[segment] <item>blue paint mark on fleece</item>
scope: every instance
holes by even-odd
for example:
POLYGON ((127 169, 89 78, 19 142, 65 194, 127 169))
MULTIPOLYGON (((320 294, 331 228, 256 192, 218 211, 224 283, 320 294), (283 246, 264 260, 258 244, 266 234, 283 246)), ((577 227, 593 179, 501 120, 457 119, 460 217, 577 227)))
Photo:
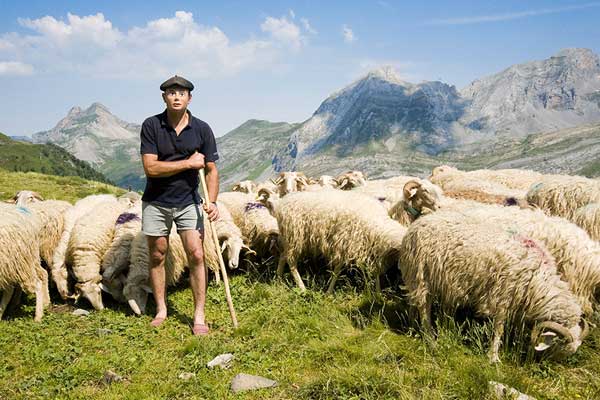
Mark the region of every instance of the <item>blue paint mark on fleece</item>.
POLYGON ((251 203, 247 203, 245 207, 244 212, 248 212, 255 209, 260 209, 267 208, 262 203, 254 202, 249 202, 251 203))
POLYGON ((116 225, 118 225, 126 223, 130 221, 136 221, 140 220, 140 218, 137 214, 131 213, 124 213, 120 214, 116 221, 116 225))

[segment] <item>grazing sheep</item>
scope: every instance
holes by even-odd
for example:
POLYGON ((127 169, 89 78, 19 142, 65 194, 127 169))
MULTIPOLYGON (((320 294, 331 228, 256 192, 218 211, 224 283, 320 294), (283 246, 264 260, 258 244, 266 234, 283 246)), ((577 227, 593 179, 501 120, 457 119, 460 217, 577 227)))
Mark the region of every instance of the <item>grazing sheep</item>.
POLYGON ((231 190, 234 192, 240 192, 250 194, 255 193, 257 189, 257 186, 253 181, 249 180, 245 180, 239 182, 233 186, 231 190))
POLYGON ((592 203, 600 203, 600 181, 579 176, 557 175, 551 176, 545 176, 540 182, 533 184, 527 193, 526 199, 529 203, 540 208, 549 214, 572 220, 577 209, 592 203))
POLYGON ((542 174, 531 170, 511 169, 492 170, 486 169, 470 171, 461 171, 451 166, 443 165, 433 169, 432 173, 429 179, 433 182, 444 187, 445 180, 451 180, 457 176, 461 176, 468 180, 479 181, 485 181, 501 185, 509 189, 524 190, 528 190, 531 185, 541 180, 543 176, 542 174))
MULTIPOLYGON (((134 313, 138 315, 144 314, 147 302, 148 294, 153 292, 149 280, 149 249, 146 235, 140 232, 132 239, 129 262, 129 269, 123 289, 123 295, 134 313)), ((181 239, 174 228, 169 236, 169 246, 165 260, 165 269, 166 285, 171 286, 175 285, 188 265, 186 254, 181 239)))
POLYGON ((221 251, 224 252, 228 267, 231 269, 238 269, 240 253, 242 250, 251 251, 249 247, 244 243, 244 239, 239 227, 235 223, 233 218, 226 205, 222 201, 218 201, 217 206, 219 210, 219 219, 214 222, 219 242, 221 243, 221 251))
POLYGON ((589 235, 593 240, 600 242, 600 203, 592 203, 587 205, 576 210, 573 216, 573 222, 584 229, 589 235))
POLYGON ((39 260, 40 251, 38 242, 39 222, 36 216, 27 209, 21 207, 3 206, 0 209, 0 242, 4 243, 0 247, 0 290, 2 294, 0 301, 0 320, 12 296, 16 286, 31 294, 35 295, 36 301, 34 320, 38 322, 42 320, 44 307, 48 305, 50 301, 48 289, 48 274, 41 266, 39 260))
MULTIPOLYGON (((219 196, 219 202, 224 202, 232 217, 234 222, 240 229, 243 237, 247 239, 251 249, 257 253, 258 257, 263 258, 278 255, 278 247, 277 243, 279 235, 279 231, 276 219, 271 214, 267 208, 261 203, 256 201, 250 196, 241 196, 236 193, 221 193, 219 196)), ((276 192, 272 192, 265 188, 262 188, 260 194, 261 198, 273 196, 273 198, 279 198, 276 192)))
POLYGON ((41 259, 45 262, 49 269, 51 267, 55 251, 61 238, 64 228, 65 213, 73 206, 66 201, 54 200, 45 200, 47 201, 34 202, 27 205, 27 207, 32 213, 36 214, 40 221, 40 229, 38 233, 39 238, 40 254, 41 259))
POLYGON ((426 215, 438 210, 456 212, 464 215, 465 220, 482 223, 490 223, 507 230, 516 230, 545 244, 556 261, 557 268, 563 279, 568 282, 572 292, 576 294, 585 314, 591 315, 596 301, 595 296, 600 286, 600 245, 592 240, 582 229, 562 218, 548 216, 538 210, 528 210, 517 208, 483 204, 469 200, 459 200, 448 198, 417 182, 411 182, 407 187, 406 201, 400 201, 393 208, 393 217, 410 223, 422 215, 426 215))
POLYGON ((77 201, 74 206, 66 211, 64 215, 64 228, 59 242, 54 252, 51 269, 51 274, 60 295, 63 299, 70 297, 67 280, 68 276, 66 261, 67 250, 70 241, 71 233, 75 224, 81 217, 89 212, 98 205, 104 202, 116 201, 115 196, 106 194, 100 195, 91 195, 77 201))
POLYGON ((130 203, 124 199, 117 200, 113 197, 99 204, 92 210, 78 219, 73 228, 69 243, 67 255, 67 264, 71 266, 71 270, 76 282, 75 289, 75 299, 82 295, 87 298, 95 309, 100 310, 104 309, 101 294, 100 283, 102 279, 101 270, 102 259, 112 243, 115 229, 115 222, 121 213, 127 209, 130 203))
POLYGON ((299 191, 303 184, 306 186, 310 184, 304 173, 300 172, 281 172, 280 175, 272 182, 277 186, 278 190, 279 196, 282 197, 289 193, 295 192, 299 191))
POLYGON ((379 205, 378 201, 362 194, 332 190, 326 190, 319 192, 302 192, 286 196, 274 204, 273 213, 278 223, 282 248, 278 269, 278 275, 282 275, 286 262, 300 290, 306 290, 297 270, 297 262, 306 257, 324 257, 333 269, 333 275, 327 292, 332 293, 336 281, 343 267, 353 265, 363 269, 368 277, 375 278, 378 284, 380 274, 384 273, 398 248, 406 229, 388 217, 384 208, 379 205))
POLYGON ((525 203, 526 189, 514 189, 495 182, 484 179, 478 171, 465 172, 446 166, 441 166, 434 169, 430 178, 431 182, 439 186, 443 189, 446 196, 461 199, 468 199, 490 204, 503 204, 514 203, 524 205, 525 203))
POLYGON ((123 301, 122 292, 123 281, 120 277, 127 270, 129 263, 131 244, 134 238, 141 230, 142 201, 139 200, 118 216, 115 222, 114 235, 111 243, 102 260, 101 271, 102 269, 102 282, 101 289, 106 291, 112 295, 116 300, 123 301))
POLYGON ((500 361, 498 352, 506 321, 522 321, 535 326, 531 341, 536 344, 535 349, 557 357, 574 354, 587 333, 587 326, 582 318, 582 309, 576 298, 557 273, 554 260, 543 244, 519 232, 511 232, 491 224, 471 223, 463 214, 441 211, 421 218, 412 224, 405 235, 400 251, 399 264, 410 302, 418 310, 424 329, 431 332, 431 304, 437 300, 446 312, 454 313, 460 307, 471 307, 477 315, 493 318, 494 332, 489 355, 492 362, 500 361))
POLYGON ((360 171, 348 171, 335 178, 337 184, 337 188, 343 190, 349 190, 359 186, 365 184, 366 180, 363 173, 360 171))

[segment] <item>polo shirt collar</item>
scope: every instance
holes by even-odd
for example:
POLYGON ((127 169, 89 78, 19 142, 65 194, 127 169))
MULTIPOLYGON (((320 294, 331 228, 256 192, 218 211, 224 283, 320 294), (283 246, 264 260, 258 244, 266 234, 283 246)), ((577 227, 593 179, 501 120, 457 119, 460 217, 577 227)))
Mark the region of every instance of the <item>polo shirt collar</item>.
MULTIPOLYGON (((162 127, 170 127, 168 123, 167 111, 166 108, 162 114, 161 113, 159 118, 161 126, 162 127)), ((192 121, 192 114, 191 112, 188 108, 186 111, 188 114, 188 123, 186 127, 184 129, 188 127, 191 127, 192 121)))

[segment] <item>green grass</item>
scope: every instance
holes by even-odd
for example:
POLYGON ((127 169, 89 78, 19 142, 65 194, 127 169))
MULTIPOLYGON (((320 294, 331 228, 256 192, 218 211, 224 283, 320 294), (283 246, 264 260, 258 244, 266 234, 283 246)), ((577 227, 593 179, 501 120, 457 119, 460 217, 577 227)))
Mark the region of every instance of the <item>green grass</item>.
POLYGON ((0 200, 8 199, 14 196, 17 191, 24 190, 30 190, 35 191, 42 195, 45 199, 51 199, 64 200, 72 202, 89 195, 103 193, 119 195, 125 193, 125 190, 105 183, 87 180, 77 176, 59 176, 49 175, 33 172, 13 172, 4 170, 0 168, 0 200))
POLYGON ((406 309, 394 290, 387 289, 384 301, 359 292, 347 283, 332 296, 323 294, 323 286, 314 284, 305 296, 287 284, 268 280, 254 272, 237 274, 231 278, 231 289, 240 324, 236 332, 232 329, 222 288, 210 284, 206 311, 213 332, 207 338, 193 338, 189 327, 192 310, 191 292, 186 283, 168 293, 170 317, 162 328, 149 328, 150 316, 134 317, 125 307, 108 302, 108 309, 81 318, 66 312, 48 312, 40 324, 33 323, 33 298, 11 319, 0 322, 0 398, 161 399, 165 398, 314 399, 458 399, 487 398, 487 381, 492 380, 503 382, 540 399, 597 398, 600 394, 600 335, 595 331, 576 355, 563 363, 535 362, 504 346, 502 352, 503 363, 494 367, 488 363, 486 355, 490 324, 468 321, 461 326, 446 318, 439 320, 437 345, 432 349, 408 323, 406 309), (232 378, 240 372, 268 377, 279 382, 279 387, 234 396, 228 388, 232 378), (209 370, 204 365, 214 357, 225 352, 234 352, 235 360, 230 370, 209 370), (125 377, 126 381, 105 385, 100 382, 107 369, 125 377), (177 378, 181 372, 192 372, 196 377, 186 382, 177 378), (111 330, 107 335, 97 331, 102 328, 111 330))

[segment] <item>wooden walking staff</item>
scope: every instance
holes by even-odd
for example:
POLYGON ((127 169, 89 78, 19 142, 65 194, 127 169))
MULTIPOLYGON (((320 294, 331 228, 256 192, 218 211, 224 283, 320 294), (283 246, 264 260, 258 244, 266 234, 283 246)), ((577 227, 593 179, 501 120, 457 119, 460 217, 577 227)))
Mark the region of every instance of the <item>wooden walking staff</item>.
MULTIPOLYGON (((226 298, 230 313, 234 329, 238 328, 238 323, 235 311, 230 292, 228 278, 223 258, 221 252, 219 251, 220 247, 219 245, 217 233, 214 224, 207 217, 206 220, 209 226, 210 235, 215 244, 215 247, 217 250, 220 267, 221 272, 225 289, 226 298)), ((205 175, 204 169, 200 169, 199 172, 204 198, 209 203, 208 190, 205 175)))

